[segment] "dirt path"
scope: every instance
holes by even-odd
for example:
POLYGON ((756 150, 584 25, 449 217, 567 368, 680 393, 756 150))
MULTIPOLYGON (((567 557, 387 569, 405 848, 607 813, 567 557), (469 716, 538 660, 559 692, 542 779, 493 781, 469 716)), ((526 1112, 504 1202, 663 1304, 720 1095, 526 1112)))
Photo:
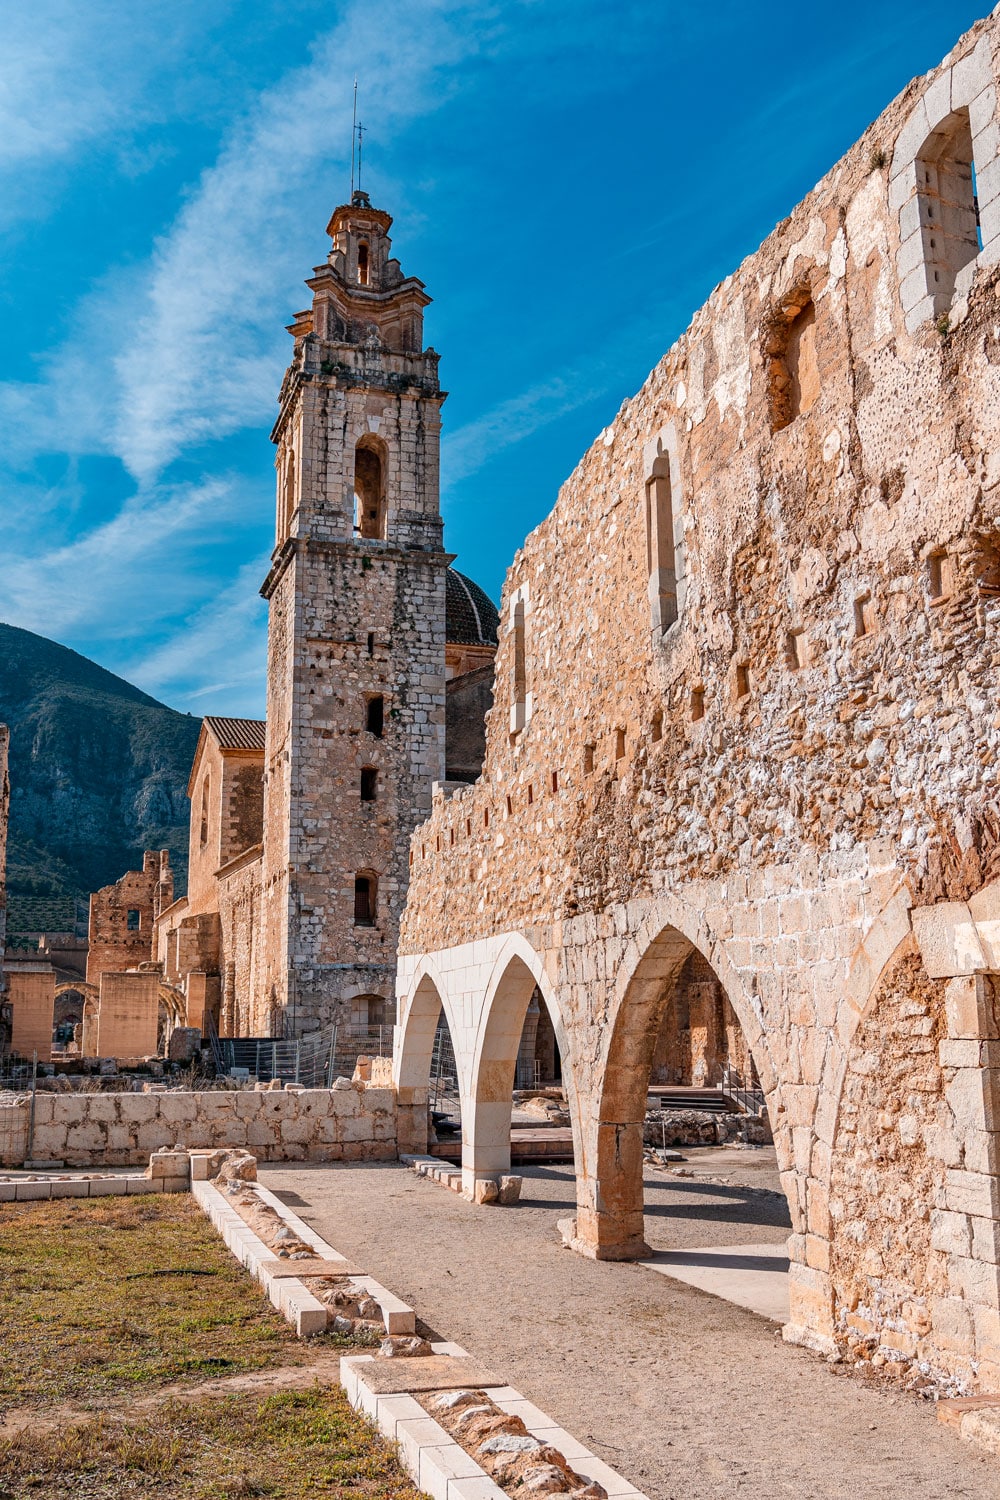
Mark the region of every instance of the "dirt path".
MULTIPOLYGON (((454 1339, 485 1361, 656 1500, 778 1500, 965 1500, 1000 1500, 1000 1462, 968 1446, 939 1425, 929 1402, 870 1389, 803 1350, 784 1345, 775 1326, 731 1304, 636 1266, 589 1261, 561 1248, 554 1223, 574 1209, 572 1167, 539 1168, 526 1174, 524 1198, 516 1208, 474 1208, 442 1187, 395 1165, 261 1168, 261 1178, 334 1245, 410 1303, 438 1336, 454 1339)), ((788 1211, 779 1196, 769 1153, 690 1153, 691 1180, 647 1173, 647 1238, 656 1249, 783 1239, 788 1211)))

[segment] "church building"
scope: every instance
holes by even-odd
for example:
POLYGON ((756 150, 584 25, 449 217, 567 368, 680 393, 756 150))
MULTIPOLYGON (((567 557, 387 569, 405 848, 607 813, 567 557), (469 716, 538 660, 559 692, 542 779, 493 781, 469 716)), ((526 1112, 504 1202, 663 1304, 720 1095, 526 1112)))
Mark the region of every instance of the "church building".
POLYGON ((205 1028, 209 1011, 222 1036, 300 1036, 335 1021, 374 1024, 392 1020, 398 928, 408 886, 410 834, 429 815, 434 782, 475 780, 482 766, 499 620, 495 606, 474 582, 452 568, 443 541, 439 494, 440 389, 437 353, 423 343, 424 285, 391 257, 390 218, 358 190, 327 225, 332 249, 310 279, 311 305, 290 324, 295 349, 281 389, 276 427, 276 544, 261 592, 269 604, 266 722, 210 716, 204 720, 188 787, 191 804, 189 888, 156 919, 155 955, 166 983, 185 994, 188 1025, 205 1028))

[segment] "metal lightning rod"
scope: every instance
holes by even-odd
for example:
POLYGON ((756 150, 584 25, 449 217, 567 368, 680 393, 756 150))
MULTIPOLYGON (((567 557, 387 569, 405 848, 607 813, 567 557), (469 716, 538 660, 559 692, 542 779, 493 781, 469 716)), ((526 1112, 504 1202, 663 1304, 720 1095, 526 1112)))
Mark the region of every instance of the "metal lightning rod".
POLYGON ((354 98, 353 107, 352 130, 351 173, 351 199, 353 200, 354 191, 355 169, 355 141, 357 130, 357 98, 358 84, 357 77, 355 77, 353 94, 354 98))

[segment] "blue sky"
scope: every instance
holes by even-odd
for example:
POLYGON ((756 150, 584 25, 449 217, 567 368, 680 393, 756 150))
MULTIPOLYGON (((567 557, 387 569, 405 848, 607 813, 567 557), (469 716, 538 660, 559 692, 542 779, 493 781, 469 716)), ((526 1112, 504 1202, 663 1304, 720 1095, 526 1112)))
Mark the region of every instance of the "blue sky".
POLYGON ((329 248, 323 226, 349 187, 351 86, 359 74, 367 156, 365 188, 394 216, 394 250, 434 297, 425 325, 448 390, 442 456, 446 545, 496 599, 513 551, 554 504, 559 484, 711 291, 799 200, 912 77, 933 67, 982 11, 956 0, 841 0, 839 6, 570 0, 344 0, 0 0, 0 226, 6 251, 0 276, 3 363, 0 369, 0 618, 62 641, 184 711, 262 714, 266 610, 258 595, 273 538, 273 468, 269 431, 291 342, 283 327, 308 298, 302 281, 329 248))

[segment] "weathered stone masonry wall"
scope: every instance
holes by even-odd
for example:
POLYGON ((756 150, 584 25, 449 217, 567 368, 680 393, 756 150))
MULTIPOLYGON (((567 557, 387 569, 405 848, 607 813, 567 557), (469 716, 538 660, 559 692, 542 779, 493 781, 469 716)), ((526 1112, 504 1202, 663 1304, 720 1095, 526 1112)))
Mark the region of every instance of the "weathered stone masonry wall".
POLYGON ((913 1347, 991 1387, 1000 1382, 997 1213, 993 1058, 967 1030, 939 1030, 947 992, 992 962, 955 960, 880 1002, 879 974, 913 946, 909 911, 981 892, 997 874, 1000 815, 996 791, 1000 590, 1000 328, 996 321, 1000 172, 995 19, 978 24, 935 72, 915 81, 742 267, 722 284, 564 485, 554 512, 527 540, 507 576, 486 767, 477 785, 438 801, 413 841, 410 893, 401 938, 399 1078, 415 1083, 407 1034, 424 1035, 427 987, 444 1002, 464 1073, 465 1164, 470 1178, 493 1168, 486 1116, 501 1107, 494 1067, 515 1027, 524 987, 510 979, 519 963, 540 985, 555 1018, 576 1132, 579 1242, 592 1253, 627 1256, 641 1249, 641 1096, 666 995, 694 945, 713 966, 741 1023, 766 1092, 792 1215, 792 1334, 830 1348, 854 1299, 888 1335, 904 1303, 925 1298, 913 1347), (974 145, 984 248, 960 276, 941 322, 941 296, 920 301, 953 225, 927 167, 958 119, 974 145), (913 1247, 892 1293, 855 1228, 867 1214, 845 1155, 870 1152, 871 1201, 893 1201, 913 1247), (973 1135, 968 1112, 941 1124, 957 1056, 983 1117, 973 1135), (946 1223, 970 1248, 963 1267, 953 1246, 944 1284, 927 1243, 942 1244, 946 1223), (911 1156, 890 1170, 879 1132, 911 1156), (858 1025, 872 1070, 855 1071, 858 1025))
MULTIPOLYGON (((62 1161, 70 1168, 144 1164, 152 1151, 173 1147, 246 1147, 262 1161, 344 1161, 393 1159, 397 1153, 394 1091, 350 1084, 330 1090, 209 1092, 173 1092, 158 1094, 40 1094, 36 1095, 33 1158, 62 1161)), ((27 1147, 28 1102, 1 1106, 0 1141, 11 1143, 12 1157, 0 1155, 0 1166, 21 1166, 27 1147)))

